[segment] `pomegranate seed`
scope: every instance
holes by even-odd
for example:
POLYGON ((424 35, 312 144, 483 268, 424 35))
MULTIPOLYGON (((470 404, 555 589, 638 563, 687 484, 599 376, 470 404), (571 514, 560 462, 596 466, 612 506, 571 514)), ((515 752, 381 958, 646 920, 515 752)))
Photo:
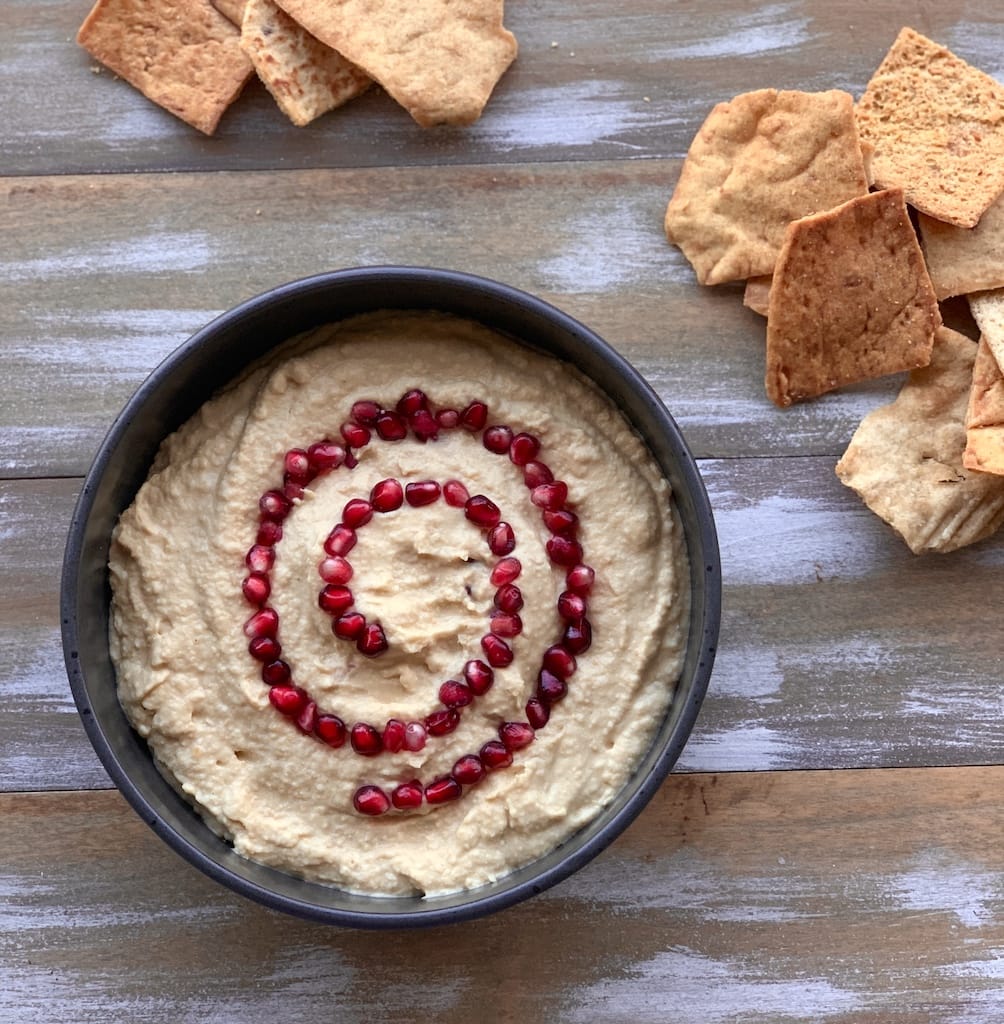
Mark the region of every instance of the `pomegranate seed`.
POLYGON ((460 423, 466 430, 477 431, 483 429, 487 421, 488 411, 487 405, 483 402, 477 401, 473 401, 460 413, 460 423))
POLYGON ((427 738, 427 731, 422 723, 413 721, 408 723, 405 730, 405 746, 409 751, 416 752, 422 750, 426 744, 427 738))
POLYGON ((308 453, 302 449, 291 449, 284 455, 284 471, 290 480, 303 484, 309 482, 312 468, 308 453))
POLYGON ((441 491, 440 485, 436 482, 430 480, 410 483, 405 486, 405 499, 410 506, 419 507, 431 504, 439 498, 441 491))
POLYGON ((542 669, 538 675, 537 686, 537 694, 540 700, 549 706, 562 700, 567 692, 567 685, 565 681, 546 669, 542 669))
POLYGON ((350 448, 346 453, 344 461, 344 465, 350 470, 355 468, 358 464, 358 458, 353 453, 350 448))
POLYGON ((576 533, 578 526, 578 518, 576 514, 564 509, 554 510, 547 510, 543 511, 543 520, 548 530, 553 534, 570 536, 576 533))
POLYGON ((285 662, 281 660, 275 660, 263 665, 262 671, 262 680, 268 685, 273 686, 286 684, 291 680, 291 671, 289 665, 285 662))
POLYGON ((276 660, 281 652, 281 646, 274 637, 266 636, 257 636, 250 641, 248 648, 250 655, 256 660, 265 663, 276 660))
POLYGON ((405 416, 409 416, 417 412, 428 408, 428 399, 424 392, 419 389, 411 389, 404 394, 398 402, 396 408, 398 412, 405 416))
POLYGON ((346 456, 344 448, 336 443, 329 441, 322 441, 311 445, 307 450, 308 458, 312 468, 316 471, 328 470, 336 468, 342 464, 346 456))
POLYGON ((294 500, 302 499, 304 492, 303 486, 298 482, 293 481, 286 477, 284 478, 283 495, 291 504, 294 500))
POLYGON ((499 728, 499 736, 506 749, 511 752, 525 748, 534 740, 534 731, 531 725, 525 722, 505 722, 499 728))
POLYGON ((543 668, 563 680, 567 680, 576 670, 577 665, 574 656, 561 645, 553 645, 546 650, 542 660, 543 668))
POLYGON ((428 803, 435 805, 455 800, 462 795, 462 786, 451 776, 447 775, 428 784, 425 789, 425 798, 428 803))
POLYGON ((416 438, 423 443, 438 438, 439 426, 434 416, 426 409, 420 409, 409 417, 409 425, 416 438))
POLYGON ((491 633, 481 637, 481 644, 490 665, 495 668, 507 667, 513 661, 513 652, 505 641, 491 633))
POLYGON ((356 531, 340 523, 333 528, 324 543, 324 549, 327 554, 334 556, 345 556, 355 545, 357 540, 356 531))
POLYGON ((497 611, 492 614, 490 622, 490 630, 496 636, 504 638, 513 638, 521 634, 524 625, 519 615, 497 611))
POLYGON ((398 480, 389 477, 375 484, 370 493, 370 501, 374 509, 378 512, 384 513, 396 510, 403 504, 404 496, 404 489, 398 480))
POLYGON ((538 730, 544 727, 548 722, 550 715, 549 708, 537 698, 530 698, 525 705, 525 710, 529 724, 534 730, 538 730))
POLYGON ((471 692, 478 697, 488 692, 494 682, 494 673, 491 667, 479 660, 471 660, 466 663, 463 670, 464 677, 471 692))
POLYGON ((457 760, 451 772, 452 777, 459 783, 466 786, 473 785, 481 781, 486 773, 485 766, 477 755, 467 754, 457 760))
POLYGON ((514 532, 509 523, 501 522, 490 530, 487 540, 489 548, 494 555, 507 555, 514 550, 516 543, 514 532))
POLYGON ((265 520, 260 522, 258 532, 256 538, 256 545, 264 547, 272 547, 282 538, 283 532, 282 525, 276 521, 270 520, 265 520))
POLYGON ((562 640, 562 645, 573 654, 577 655, 583 653, 591 646, 592 636, 591 625, 585 617, 569 623, 564 632, 562 640))
POLYGON ((272 638, 276 636, 279 622, 278 615, 274 609, 266 607, 258 611, 245 622, 243 629, 246 636, 250 638, 267 637, 272 638))
POLYGON ((513 755, 500 740, 490 740, 483 745, 479 753, 480 759, 487 770, 491 771, 510 766, 513 762, 513 755))
POLYGON ((533 504, 543 509, 552 510, 558 510, 566 503, 568 493, 566 484, 561 481, 553 481, 533 488, 530 496, 533 504))
POLYGON ((547 553, 552 562, 560 566, 569 566, 574 565, 580 561, 583 553, 581 545, 571 537, 557 535, 549 538, 545 545, 547 553))
POLYGON ((371 438, 371 431, 366 427, 350 421, 347 421, 340 426, 340 432, 347 445, 353 448, 360 448, 368 444, 371 438))
POLYGON ((347 731, 344 722, 337 716, 329 714, 322 714, 317 717, 315 725, 315 732, 322 741, 334 748, 341 747, 344 743, 347 735, 347 731))
POLYGON ((458 410, 450 408, 446 408, 436 412, 436 421, 439 426, 444 429, 452 429, 458 426, 460 422, 460 414, 458 410))
POLYGON ((486 449, 497 454, 507 453, 514 435, 508 426, 498 425, 488 428, 483 435, 483 444, 486 449))
POLYGON ((297 716, 295 722, 300 731, 306 734, 310 734, 314 732, 318 717, 316 704, 313 700, 309 700, 308 702, 297 716))
POLYGON ((524 467, 531 461, 535 459, 540 449, 540 441, 535 437, 527 433, 519 433, 512 438, 509 451, 510 460, 517 466, 524 467))
POLYGON ((563 619, 570 620, 576 620, 582 618, 586 610, 586 603, 584 597, 569 591, 565 591, 559 597, 557 604, 557 609, 559 614, 563 619))
POLYGON ((319 575, 326 583, 341 584, 350 581, 354 573, 351 565, 343 556, 330 556, 320 562, 318 568, 319 575))
POLYGON ((391 753, 396 753, 403 749, 405 740, 405 723, 398 719, 389 719, 384 727, 382 739, 384 749, 391 753))
POLYGON ((393 790, 391 796, 391 801, 394 807, 400 810, 414 809, 421 806, 424 796, 423 787, 417 779, 406 783, 402 783, 393 790))
POLYGON ((447 680, 440 686, 438 694, 440 702, 447 708, 455 709, 466 706, 472 703, 474 696, 468 686, 458 681, 452 680, 447 680))
POLYGON ((342 523, 353 530, 366 524, 372 519, 374 510, 370 502, 360 498, 354 498, 347 502, 342 511, 342 523))
POLYGON ((381 734, 376 728, 368 723, 356 722, 349 731, 351 746, 356 752, 364 756, 376 756, 383 750, 383 744, 381 734))
POLYGON ((522 567, 520 561, 516 558, 503 558, 495 565, 490 576, 490 582, 496 586, 514 581, 520 575, 522 567))
POLYGON ((501 514, 499 508, 489 499, 483 495, 473 495, 464 505, 466 518, 481 528, 490 528, 495 526, 499 523, 501 514))
POLYGON ((368 623, 363 629, 357 639, 357 649, 367 657, 376 657, 389 647, 384 631, 379 623, 368 623))
POLYGON ((341 639, 358 640, 366 625, 365 617, 360 612, 350 612, 340 616, 332 622, 332 632, 341 639))
POLYGON ((390 800, 380 787, 373 785, 362 785, 353 796, 353 805, 359 813, 369 816, 379 816, 387 812, 390 808, 390 800))
POLYGON ((595 572, 590 566, 579 564, 570 568, 566 575, 566 582, 568 589, 578 594, 585 596, 591 591, 595 578, 595 572))
POLYGON ((340 615, 348 609, 354 603, 354 598, 350 589, 341 585, 328 584, 319 592, 318 603, 322 610, 332 615, 340 615))
POLYGON ((256 544, 249 549, 245 559, 246 566, 253 572, 266 573, 272 569, 275 559, 275 553, 274 548, 256 544))
POLYGON ((463 507, 469 499, 469 494, 468 490, 464 484, 457 480, 449 480, 443 484, 442 490, 446 504, 452 507, 463 507))
POLYGON ((351 409, 351 416, 357 423, 367 426, 373 426, 383 411, 382 407, 374 401, 368 400, 361 400, 354 403, 351 409))
POLYGON ((432 713, 425 718, 424 723, 428 735, 437 736, 447 735, 455 730, 460 720, 460 715, 458 711, 449 708, 444 710, 440 710, 432 713))
POLYGON ((260 606, 268 599, 271 589, 268 577, 261 573, 252 573, 242 582, 242 591, 245 597, 252 605, 260 606))
POLYGON ((510 582, 497 588, 494 600, 495 606, 501 611, 512 614, 522 610, 524 603, 520 588, 510 582))
POLYGON ((408 430, 406 421, 396 412, 383 412, 376 421, 376 429, 379 436, 385 441, 399 441, 404 439, 407 435, 408 430))
POLYGON ((309 699, 307 693, 299 687, 288 685, 272 686, 269 692, 269 701, 275 708, 283 714, 292 717, 297 715, 303 710, 309 699))
POLYGON ((528 488, 532 489, 552 482, 554 478, 549 468, 544 463, 537 461, 530 461, 523 467, 524 473, 524 482, 528 488))

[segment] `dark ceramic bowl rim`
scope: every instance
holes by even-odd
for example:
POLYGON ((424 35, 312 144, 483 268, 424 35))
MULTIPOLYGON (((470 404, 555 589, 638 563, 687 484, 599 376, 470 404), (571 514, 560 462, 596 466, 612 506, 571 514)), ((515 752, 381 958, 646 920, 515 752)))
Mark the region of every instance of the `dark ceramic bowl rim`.
POLYGON ((677 425, 647 382, 601 338, 556 307, 511 286, 460 272, 421 267, 377 266, 332 271, 280 285, 221 314, 180 346, 151 373, 123 408, 99 447, 75 507, 65 549, 60 602, 64 654, 71 690, 86 732, 105 769, 131 806, 172 849, 214 880, 263 905, 314 921, 365 928, 415 927, 473 918, 510 906, 561 881, 597 855, 631 823, 656 792, 682 751, 707 689, 717 643, 721 596, 720 558, 711 507, 698 468, 677 425), (216 836, 155 770, 149 752, 128 725, 107 677, 107 530, 98 531, 92 520, 104 512, 97 507, 121 490, 114 518, 128 503, 148 471, 152 450, 123 469, 122 449, 140 429, 133 426, 152 402, 171 409, 173 421, 161 426, 159 439, 181 424, 224 381, 231 380, 255 358, 303 329, 378 308, 435 309, 479 320, 529 346, 577 364, 605 390, 644 437, 669 478, 684 525, 691 566, 692 609, 686 662, 670 709, 647 754, 619 795, 590 823, 551 853, 488 885, 443 897, 369 897, 314 883, 247 861, 216 836), (240 364, 219 373, 190 395, 194 367, 210 353, 222 357, 241 348, 240 364), (84 667, 81 645, 102 649, 98 665, 84 667), (250 329, 271 324, 264 337, 250 329), (174 386, 174 406, 163 393, 174 386), (612 376, 596 381, 597 367, 612 376), (521 326, 507 330, 508 319, 521 326))

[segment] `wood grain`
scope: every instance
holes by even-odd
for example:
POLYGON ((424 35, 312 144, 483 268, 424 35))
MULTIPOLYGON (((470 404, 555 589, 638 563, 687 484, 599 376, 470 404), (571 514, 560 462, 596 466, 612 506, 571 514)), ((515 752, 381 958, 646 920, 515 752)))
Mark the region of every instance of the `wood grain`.
POLYGON ((213 884, 162 845, 115 793, 1 795, 0 1019, 25 1022, 119 1020, 154 1022, 242 1020, 254 1024, 333 1015, 369 1020, 639 1022, 825 1021, 830 1024, 991 1020, 997 1003, 1004 924, 999 796, 1004 768, 985 768, 672 776, 634 825, 607 851, 575 876, 529 902, 483 920, 420 932, 364 933, 308 924, 263 909, 213 884))

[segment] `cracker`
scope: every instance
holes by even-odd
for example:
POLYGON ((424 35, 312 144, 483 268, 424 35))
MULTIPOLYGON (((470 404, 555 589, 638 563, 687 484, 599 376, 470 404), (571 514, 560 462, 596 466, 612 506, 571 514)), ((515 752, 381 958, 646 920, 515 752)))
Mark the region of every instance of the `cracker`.
POLYGON ((1004 86, 913 29, 903 28, 861 97, 856 112, 862 138, 876 146, 871 165, 877 185, 904 188, 909 203, 931 217, 963 227, 974 227, 985 210, 1004 190, 1004 86))
POLYGON ((770 290, 773 278, 769 275, 747 279, 743 297, 743 304, 755 312, 765 317, 768 315, 770 290))
POLYGON ((440 124, 469 124, 478 119, 499 78, 517 56, 516 38, 502 26, 503 0, 414 0, 407 4, 385 0, 280 0, 280 6, 313 35, 370 75, 424 127, 440 124))
POLYGON ((972 314, 999 366, 1004 370, 1004 288, 968 296, 972 314))
POLYGON ((667 240, 678 245, 692 265, 700 283, 710 285, 772 273, 788 222, 832 207, 867 192, 867 183, 850 94, 838 90, 816 93, 767 89, 740 95, 713 108, 690 147, 664 218, 667 240))
POLYGON ((963 228, 934 219, 922 213, 918 213, 918 224, 929 273, 939 299, 990 289, 1004 287, 1004 195, 989 206, 974 229, 963 228))
POLYGON ((302 126, 355 97, 368 88, 372 80, 337 52, 312 36, 271 0, 247 0, 241 34, 241 47, 251 60, 259 77, 280 108, 295 125, 302 126))
POLYGON ((924 365, 929 361, 936 327, 941 323, 937 303, 900 189, 872 193, 846 202, 836 209, 795 221, 789 226, 770 289, 768 310, 766 388, 769 397, 781 407, 848 384, 924 365))
POLYGON ((247 0, 211 0, 212 5, 231 22, 239 28, 241 27, 244 15, 244 11, 247 5, 247 0))
POLYGON ((951 551, 992 535, 1004 520, 1004 477, 967 470, 961 462, 966 442, 964 422, 977 346, 960 333, 940 327, 929 366, 912 372, 894 402, 866 415, 836 467, 837 478, 858 493, 868 507, 896 530, 914 553, 951 551))
POLYGON ((967 469, 996 474, 1004 474, 1004 375, 985 338, 981 338, 977 351, 972 376, 972 382, 966 416, 966 447, 963 454, 963 464, 967 469))
POLYGON ((239 47, 239 31, 206 0, 98 0, 79 30, 77 40, 90 54, 159 105, 209 136, 214 132, 224 111, 236 99, 252 72, 251 63, 239 47))

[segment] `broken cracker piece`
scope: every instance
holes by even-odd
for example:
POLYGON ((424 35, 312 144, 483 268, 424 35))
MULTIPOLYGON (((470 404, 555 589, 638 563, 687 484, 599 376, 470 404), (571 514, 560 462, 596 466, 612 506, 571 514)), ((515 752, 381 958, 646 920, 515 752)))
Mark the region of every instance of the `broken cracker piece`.
POLYGON ((912 28, 903 28, 869 83, 855 110, 862 138, 875 145, 872 167, 876 185, 904 188, 908 203, 932 217, 961 227, 974 228, 985 210, 1004 190, 1004 86, 912 28))
POLYGON ((691 144, 677 184, 666 211, 664 225, 668 240, 678 245, 692 265, 701 284, 710 285, 771 274, 789 222, 826 209, 867 192, 868 186, 850 94, 838 90, 816 93, 767 89, 739 95, 714 107, 691 144))
POLYGON ((798 220, 789 225, 769 294, 765 385, 769 397, 780 407, 853 383, 927 364, 940 318, 937 303, 900 189, 872 193, 846 202, 833 210, 798 220))
POLYGON ((240 28, 243 22, 244 12, 247 4, 247 0, 211 0, 212 5, 222 14, 237 27, 240 28))
POLYGON ((90 54, 159 105, 206 134, 213 134, 224 111, 236 99, 254 69, 239 46, 239 31, 206 0, 97 0, 79 31, 77 40, 90 54))
POLYGON ((922 213, 918 213, 918 223, 929 273, 939 299, 980 291, 1004 287, 1004 195, 990 205, 974 228, 963 228, 936 220, 922 213))
POLYGON ((967 469, 996 474, 1004 474, 1004 375, 985 338, 981 338, 977 351, 972 376, 972 382, 966 416, 966 447, 963 453, 963 464, 967 469))
POLYGON ((469 124, 477 120, 500 77, 517 56, 516 38, 502 26, 503 0, 414 0, 407 4, 385 0, 280 0, 279 5, 309 32, 372 77, 424 127, 440 124, 469 124))
POLYGON ((247 0, 242 27, 240 45, 251 60, 259 77, 282 111, 296 126, 304 126, 323 114, 358 96, 372 84, 372 80, 338 53, 311 35, 271 0, 247 0))
POLYGON ((990 536, 1004 521, 1004 478, 965 469, 961 461, 966 442, 964 421, 977 345, 958 332, 940 327, 929 366, 912 372, 894 402, 871 412, 863 419, 835 470, 840 481, 857 492, 868 507, 896 530, 914 553, 951 551, 990 536))
POLYGON ((986 341, 999 366, 1004 370, 1004 288, 968 295, 970 309, 983 337, 986 341))

